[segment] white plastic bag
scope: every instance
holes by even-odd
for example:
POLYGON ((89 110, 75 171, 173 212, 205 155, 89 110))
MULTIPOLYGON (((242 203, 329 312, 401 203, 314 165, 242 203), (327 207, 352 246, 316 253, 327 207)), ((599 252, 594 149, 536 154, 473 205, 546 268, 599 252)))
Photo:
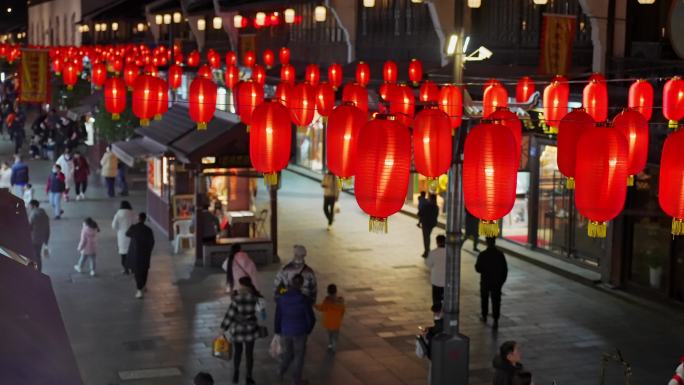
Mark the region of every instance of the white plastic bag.
POLYGON ((280 356, 282 352, 282 347, 280 341, 280 335, 276 334, 275 334, 270 344, 269 352, 272 358, 279 360, 280 356))
POLYGON ((50 256, 50 250, 47 244, 45 243, 43 243, 41 249, 41 257, 45 259, 48 259, 50 256))

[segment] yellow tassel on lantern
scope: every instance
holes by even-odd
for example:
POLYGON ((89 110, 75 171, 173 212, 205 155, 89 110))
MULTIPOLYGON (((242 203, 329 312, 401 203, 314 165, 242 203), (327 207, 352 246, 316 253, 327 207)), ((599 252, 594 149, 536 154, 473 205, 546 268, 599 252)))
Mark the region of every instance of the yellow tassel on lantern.
POLYGON ((370 217, 369 222, 369 232, 378 233, 385 233, 385 235, 388 231, 388 227, 387 218, 374 217, 370 217))
POLYGON ((674 130, 677 129, 678 125, 678 121, 673 120, 669 120, 668 122, 668 126, 669 128, 674 130))
POLYGON ((566 181, 566 189, 570 190, 574 190, 575 188, 575 179, 572 177, 568 177, 566 181))
POLYGON ((154 119, 155 120, 157 121, 162 119, 162 115, 160 114, 155 114, 154 119))
POLYGON ((634 179, 635 181, 634 175, 629 175, 628 178, 627 182, 627 186, 634 186, 634 179))
POLYGON ((248 124, 246 127, 246 132, 249 133, 250 131, 250 127, 248 124))
POLYGON ((116 113, 112 114, 112 120, 114 120, 115 121, 120 119, 120 114, 116 113))
POLYGON ((351 178, 347 178, 337 177, 337 183, 338 189, 342 190, 344 188, 350 188, 352 185, 351 181, 353 180, 351 178))
POLYGON ((68 91, 72 91, 73 90, 73 86, 72 85, 68 85, 67 88, 68 91))
POLYGON ((497 237, 499 234, 499 228, 498 221, 479 220, 478 231, 479 235, 487 237, 497 237))
POLYGON ((607 232, 607 222, 589 221, 588 228, 588 236, 591 238, 606 238, 607 232))
POLYGON ((197 129, 198 131, 202 131, 207 129, 207 123, 205 122, 198 122, 197 125, 197 129))
POLYGON ((140 119, 140 126, 145 127, 145 126, 149 126, 149 119, 140 119))
POLYGON ((672 224, 672 228, 671 232, 673 236, 675 236, 684 235, 684 219, 673 218, 672 224))
POLYGON ((276 173, 265 173, 264 176, 264 181, 266 186, 272 186, 277 185, 278 181, 278 174, 276 173))

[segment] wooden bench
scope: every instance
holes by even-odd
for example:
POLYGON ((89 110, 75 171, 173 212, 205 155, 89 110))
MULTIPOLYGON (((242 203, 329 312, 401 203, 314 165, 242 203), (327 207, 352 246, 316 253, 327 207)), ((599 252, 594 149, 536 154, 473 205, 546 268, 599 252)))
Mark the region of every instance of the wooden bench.
POLYGON ((203 245, 203 267, 220 267, 226 258, 230 255, 230 251, 233 244, 240 244, 243 251, 247 253, 256 265, 266 265, 271 263, 273 259, 273 245, 270 238, 243 238, 227 238, 221 239, 216 243, 203 245))

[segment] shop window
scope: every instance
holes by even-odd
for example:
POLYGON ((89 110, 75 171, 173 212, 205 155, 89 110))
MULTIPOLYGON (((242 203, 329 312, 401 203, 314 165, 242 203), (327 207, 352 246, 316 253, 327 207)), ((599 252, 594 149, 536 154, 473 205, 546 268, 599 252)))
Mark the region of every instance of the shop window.
POLYGON ((224 111, 227 111, 228 106, 227 97, 227 91, 225 87, 220 87, 218 88, 217 97, 217 109, 224 111))
POLYGON ((670 249, 672 237, 670 233, 670 222, 665 218, 661 220, 654 218, 643 218, 633 224, 632 251, 631 276, 632 281, 661 291, 665 290, 665 269, 668 265, 668 261, 670 257, 670 249))
POLYGON ((516 197, 514 205, 510 213, 505 216, 502 220, 501 229, 502 237, 517 243, 525 244, 529 243, 528 235, 529 223, 528 213, 530 184, 530 173, 526 171, 518 172, 516 190, 516 197))
POLYGON ((316 111, 312 124, 306 127, 298 127, 296 137, 296 163, 301 166, 308 168, 314 171, 322 173, 323 169, 324 125, 320 116, 316 111))

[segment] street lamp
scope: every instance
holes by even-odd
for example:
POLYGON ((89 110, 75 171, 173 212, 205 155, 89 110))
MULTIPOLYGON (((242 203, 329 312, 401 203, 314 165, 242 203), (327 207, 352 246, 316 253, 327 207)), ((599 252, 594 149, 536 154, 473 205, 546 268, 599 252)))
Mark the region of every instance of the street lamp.
POLYGON ((294 23, 295 19, 295 11, 293 8, 289 8, 284 11, 284 17, 285 23, 290 24, 294 23))
POLYGON ((201 18, 197 20, 197 29, 200 31, 204 31, 206 28, 206 23, 205 19, 201 18))
POLYGON ((218 16, 217 16, 213 18, 212 23, 214 29, 218 29, 217 30, 222 28, 222 18, 218 16))
POLYGON ((325 6, 321 5, 315 7, 314 12, 314 20, 317 22, 325 22, 326 18, 327 11, 325 6))

